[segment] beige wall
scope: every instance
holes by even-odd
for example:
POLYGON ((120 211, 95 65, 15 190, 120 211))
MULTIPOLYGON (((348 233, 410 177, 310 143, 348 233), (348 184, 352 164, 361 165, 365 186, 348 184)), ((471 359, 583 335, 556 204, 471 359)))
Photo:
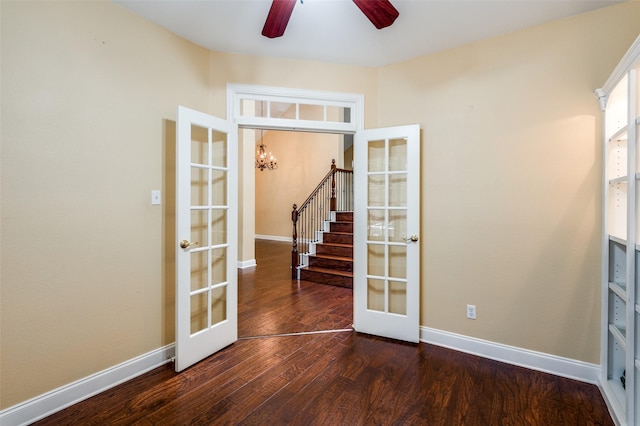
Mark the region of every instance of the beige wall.
POLYGON ((371 68, 269 57, 251 56, 218 52, 211 52, 210 77, 212 113, 222 117, 226 117, 226 83, 253 84, 280 87, 294 88, 363 94, 365 98, 365 127, 376 127, 378 100, 377 69, 371 68))
POLYGON ((326 134, 274 131, 266 131, 263 138, 267 151, 271 151, 278 160, 279 168, 274 171, 255 171, 255 188, 256 192, 255 207, 255 231, 257 235, 281 237, 292 239, 292 232, 291 213, 293 204, 301 205, 330 169, 332 159, 341 159, 341 136, 332 134, 326 134))
POLYGON ((172 249, 163 245, 165 235, 173 236, 172 214, 164 214, 165 207, 173 205, 166 186, 172 186, 176 107, 180 104, 207 111, 209 107, 208 87, 209 53, 108 2, 1 2, 2 13, 1 180, 2 187, 1 290, 1 407, 7 407, 152 350, 174 341, 172 249), (163 189, 166 196, 162 206, 151 206, 150 190, 163 189))
POLYGON ((633 2, 380 69, 378 122, 381 126, 405 123, 420 123, 422 131, 422 265, 421 324, 425 326, 592 363, 599 363, 601 192, 601 113, 592 92, 601 85, 640 31, 640 2, 633 2), (466 304, 477 305, 477 321, 466 319, 466 304))
POLYGON ((627 4, 414 61, 378 69, 208 52, 108 2, 0 2, 2 51, 1 202, 1 405, 2 409, 173 342, 173 161, 176 106, 180 104, 226 117, 226 83, 232 82, 365 94, 366 127, 417 122, 423 127, 423 212, 422 325, 433 327, 586 361, 598 363, 600 193, 599 112, 591 91, 601 84, 639 30, 639 3, 627 4), (478 305, 478 321, 463 320, 465 303, 478 305), (163 188, 163 207, 150 206, 150 190, 163 188))

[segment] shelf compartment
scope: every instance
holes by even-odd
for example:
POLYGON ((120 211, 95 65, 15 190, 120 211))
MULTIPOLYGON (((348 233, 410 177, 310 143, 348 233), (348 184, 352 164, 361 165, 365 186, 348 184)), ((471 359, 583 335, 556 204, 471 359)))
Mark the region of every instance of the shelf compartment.
POLYGON ((609 235, 613 235, 620 238, 625 238, 627 233, 627 201, 628 185, 626 181, 610 185, 608 192, 607 209, 608 213, 607 218, 607 231, 609 235))
POLYGON ((625 75, 611 92, 608 98, 606 108, 605 126, 606 132, 606 139, 609 139, 627 125, 628 96, 628 75, 625 75))
MULTIPOLYGON (((609 330, 614 337, 621 337, 620 343, 626 348, 626 331, 627 325, 626 308, 627 304, 624 298, 610 290, 609 293, 608 320, 609 326, 609 330)), ((622 293, 626 296, 626 292, 622 293)))
POLYGON ((609 258, 608 273, 608 282, 617 284, 617 285, 626 289, 627 285, 626 275, 627 263, 627 251, 626 242, 617 240, 610 237, 609 244, 609 250, 608 254, 609 258))
POLYGON ((626 127, 618 132, 612 137, 607 145, 607 165, 606 163, 607 177, 610 182, 615 179, 628 175, 628 151, 627 132, 626 127))
POLYGON ((621 340, 621 334, 613 324, 609 324, 609 329, 610 337, 608 340, 607 373, 607 383, 612 390, 617 400, 621 407, 625 407, 625 391, 622 385, 621 379, 626 369, 626 345, 623 338, 621 340))

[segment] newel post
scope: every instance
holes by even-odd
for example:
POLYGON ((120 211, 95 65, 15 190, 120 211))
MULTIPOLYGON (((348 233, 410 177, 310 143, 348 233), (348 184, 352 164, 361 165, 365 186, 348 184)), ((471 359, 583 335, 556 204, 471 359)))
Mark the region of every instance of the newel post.
POLYGON ((299 264, 299 260, 297 242, 297 224, 298 216, 297 205, 293 203, 293 209, 291 215, 293 229, 292 238, 292 256, 291 260, 292 270, 292 279, 297 279, 297 271, 299 264))
POLYGON ((335 176, 336 174, 336 166, 335 159, 332 159, 331 172, 331 192, 330 207, 330 211, 336 211, 337 207, 336 188, 335 176))

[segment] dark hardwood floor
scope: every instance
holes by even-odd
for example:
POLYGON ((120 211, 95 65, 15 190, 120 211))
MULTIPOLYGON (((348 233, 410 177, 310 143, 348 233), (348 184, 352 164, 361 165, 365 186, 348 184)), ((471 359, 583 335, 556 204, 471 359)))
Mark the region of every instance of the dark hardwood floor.
POLYGON ((239 337, 257 336, 350 328, 353 322, 352 290, 338 287, 318 284, 306 281, 291 281, 291 243, 256 240, 256 256, 258 267, 239 272, 238 311, 239 337))
POLYGON ((267 425, 602 425, 613 425, 598 387, 426 344, 409 344, 347 331, 253 338, 257 336, 348 328, 352 320, 351 289, 294 281, 289 278, 289 244, 258 241, 257 246, 257 269, 239 274, 239 341, 179 374, 169 364, 68 408, 37 423, 41 425, 183 425, 187 424, 220 425, 224 424, 267 425))

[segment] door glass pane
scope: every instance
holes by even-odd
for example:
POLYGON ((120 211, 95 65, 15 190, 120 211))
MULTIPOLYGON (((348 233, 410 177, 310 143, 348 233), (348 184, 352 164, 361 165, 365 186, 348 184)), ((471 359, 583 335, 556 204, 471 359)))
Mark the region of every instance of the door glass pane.
POLYGON ((208 228, 207 224, 208 220, 208 215, 207 210, 199 210, 191 210, 191 232, 190 241, 194 243, 196 242, 198 243, 191 246, 192 248, 197 247, 201 247, 209 245, 208 242, 208 228))
POLYGON ((393 242, 405 242, 405 238, 407 238, 407 212, 404 208, 399 210, 389 210, 388 240, 388 241, 393 242))
POLYGON ((227 287, 226 285, 211 290, 211 316, 212 326, 227 319, 227 287))
POLYGON ((211 227, 212 231, 211 236, 212 240, 210 245, 218 245, 227 243, 227 237, 226 233, 227 229, 227 209, 212 209, 211 212, 211 227))
POLYGON ((368 141, 368 172, 374 172, 385 171, 385 140, 380 140, 376 141, 368 141))
POLYGON ((367 244, 368 262, 368 269, 367 274, 381 277, 385 277, 385 246, 380 244, 367 244))
POLYGON ((191 292, 202 288, 208 287, 208 268, 207 251, 201 251, 197 252, 191 252, 191 292))
POLYGON ((407 171, 407 140, 403 138, 399 139, 393 139, 389 140, 389 171, 407 171))
POLYGON ((402 315, 406 315, 406 282, 389 281, 389 312, 402 315))
POLYGON ((191 127, 191 163, 200 164, 208 164, 208 129, 192 124, 191 127))
POLYGON ((406 279, 406 271, 407 267, 406 262, 406 256, 407 252, 406 245, 398 246, 390 245, 388 249, 389 249, 389 258, 388 271, 389 277, 406 279))
POLYGON ((219 248, 211 250, 211 267, 212 279, 211 284, 214 285, 221 283, 227 282, 227 248, 219 248))
POLYGON ((211 205, 220 206, 227 206, 227 181, 228 175, 226 171, 212 170, 212 180, 211 184, 212 194, 212 200, 211 205))
POLYGON ((190 311, 191 325, 190 329, 192 334, 205 329, 208 327, 208 319, 207 296, 207 292, 205 292, 190 296, 190 311))
POLYGON ((212 152, 212 160, 211 165, 217 167, 227 167, 227 155, 228 151, 227 142, 227 134, 213 130, 212 131, 212 142, 211 146, 212 152))
POLYGON ((208 205, 208 188, 207 183, 208 177, 208 173, 207 169, 196 167, 191 167, 191 206, 201 206, 208 205))
POLYGON ((322 105, 300 104, 299 109, 300 119, 305 120, 324 121, 324 108, 322 105))
POLYGON ((385 206, 385 175, 368 175, 368 205, 376 207, 385 206))
POLYGON ((368 241, 384 241, 385 214, 385 210, 369 210, 368 214, 367 231, 368 229, 367 238, 368 241))
POLYGON ((406 191, 407 183, 407 175, 403 173, 401 174, 389 174, 389 206, 396 207, 406 207, 407 203, 407 195, 406 191))
POLYGON ((384 312, 384 291, 385 281, 378 279, 373 279, 369 278, 367 281, 367 309, 372 310, 380 311, 384 312))

